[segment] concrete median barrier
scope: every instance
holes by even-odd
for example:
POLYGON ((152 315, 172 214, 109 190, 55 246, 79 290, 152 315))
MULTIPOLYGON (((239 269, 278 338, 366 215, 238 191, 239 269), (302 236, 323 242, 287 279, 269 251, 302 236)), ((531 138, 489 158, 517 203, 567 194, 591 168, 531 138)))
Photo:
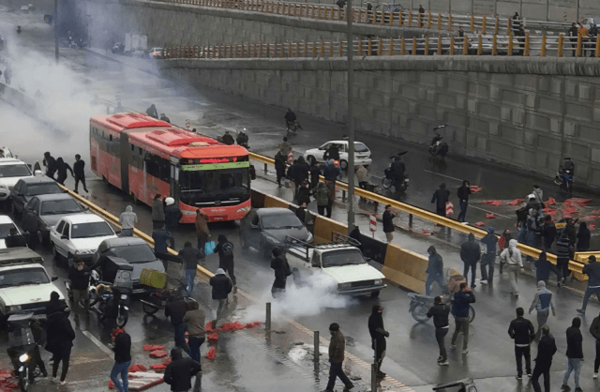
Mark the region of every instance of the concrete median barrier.
POLYGON ((388 243, 384 265, 382 271, 388 280, 408 289, 420 293, 425 293, 425 283, 426 276, 425 272, 427 267, 428 261, 426 257, 388 243))

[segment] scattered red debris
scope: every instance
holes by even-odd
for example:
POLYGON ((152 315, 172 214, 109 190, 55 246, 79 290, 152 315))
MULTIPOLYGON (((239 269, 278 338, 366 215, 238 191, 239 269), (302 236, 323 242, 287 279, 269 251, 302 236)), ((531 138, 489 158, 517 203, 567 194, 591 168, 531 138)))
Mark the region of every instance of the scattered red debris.
POLYGON ((491 204, 495 201, 491 200, 484 200, 483 203, 486 204, 491 204))
POLYGON ((165 346, 163 345, 144 345, 143 348, 144 351, 149 351, 164 350, 165 346))
POLYGON ((162 373, 165 371, 166 367, 167 366, 161 363, 162 364, 155 364, 150 366, 150 370, 151 369, 158 373, 162 373))
POLYGON ((210 359, 214 359, 215 355, 215 349, 213 346, 205 356, 205 358, 210 359))
POLYGON ((263 323, 260 321, 254 321, 256 322, 251 322, 246 324, 244 327, 245 328, 250 329, 248 328, 253 328, 261 325, 263 323))
POLYGON ((221 330, 225 331, 234 330, 232 331, 244 329, 244 325, 241 322, 237 321, 233 323, 225 323, 221 326, 221 330))
POLYGON ((508 205, 514 206, 519 204, 525 201, 523 200, 525 199, 516 199, 508 203, 508 205))
POLYGON ((108 385, 109 389, 113 389, 115 388, 115 384, 111 381, 109 381, 108 385))
POLYGON ((475 223, 475 225, 479 227, 484 226, 484 222, 479 222, 475 223))
POLYGON ((481 191, 483 189, 476 185, 472 185, 471 184, 470 189, 472 193, 477 193, 481 191))
POLYGON ((593 215, 591 215, 588 217, 590 220, 594 220, 597 219, 597 216, 593 215))
POLYGON ((147 368, 143 365, 139 364, 135 364, 130 366, 129 371, 130 373, 139 372, 143 372, 147 371, 147 368))
POLYGON ((218 331, 221 329, 219 328, 213 329, 212 326, 212 321, 209 321, 205 326, 205 332, 211 332, 218 331))
POLYGON ((488 214, 490 213, 486 214, 486 219, 495 219, 495 215, 493 214, 488 214))
POLYGON ((556 204, 556 200, 554 198, 550 197, 545 203, 547 205, 554 205, 556 204))
POLYGON ((167 365, 171 363, 172 361, 171 357, 168 357, 164 359, 162 363, 162 364, 166 366, 167 365))
POLYGON ((587 203, 593 201, 593 199, 574 198, 570 198, 572 199, 568 199, 563 203, 568 204, 577 204, 582 207, 585 207, 585 203, 587 203))
POLYGON ((216 333, 209 334, 207 337, 208 340, 211 341, 215 341, 219 339, 217 338, 219 338, 217 333, 215 332, 216 333))
POLYGON ((591 224, 587 227, 590 227, 588 228, 592 230, 597 228, 596 227, 594 224, 593 224, 591 224))
POLYGON ((162 358, 166 356, 167 356, 167 352, 163 350, 157 350, 150 352, 150 354, 149 354, 151 358, 162 358))
POLYGON ((494 201, 490 204, 493 206, 498 206, 502 205, 502 201, 501 201, 495 200, 497 201, 494 201))
POLYGON ((425 235, 432 235, 433 232, 431 231, 426 230, 422 230, 422 234, 425 235))

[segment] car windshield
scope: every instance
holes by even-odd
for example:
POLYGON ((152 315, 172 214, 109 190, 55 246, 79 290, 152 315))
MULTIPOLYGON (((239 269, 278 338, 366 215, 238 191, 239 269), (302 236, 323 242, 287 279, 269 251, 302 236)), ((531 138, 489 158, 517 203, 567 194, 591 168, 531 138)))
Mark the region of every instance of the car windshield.
POLYGON ((2 223, 4 224, 0 224, 0 239, 4 239, 9 236, 10 230, 10 229, 15 228, 15 225, 11 223, 2 223))
POLYGON ((355 152, 360 153, 370 152, 367 146, 364 143, 360 142, 356 142, 354 143, 355 147, 355 152))
POLYGON ((197 202, 204 202, 221 201, 224 206, 231 204, 229 201, 236 202, 232 204, 238 204, 249 199, 250 191, 249 168, 243 168, 241 169, 211 170, 185 171, 180 171, 180 197, 181 201, 187 204, 193 204, 197 202))
POLYGON ((13 165, 0 165, 0 177, 21 177, 30 176, 31 172, 29 168, 24 164, 17 164, 13 165))
POLYGON ((35 196, 45 194, 55 194, 62 193, 62 189, 58 185, 56 182, 48 182, 50 183, 45 183, 27 184, 26 196, 35 196))
POLYGON ((261 224, 263 229, 284 229, 301 227, 303 226, 301 222, 295 214, 291 213, 287 213, 283 214, 276 214, 263 216, 261 219, 261 224))
POLYGON ((0 273, 0 288, 4 287, 19 286, 31 284, 45 284, 50 282, 47 273, 41 268, 21 268, 23 269, 8 270, 0 273))
POLYGON ((57 200, 47 201, 43 202, 41 209, 41 215, 49 215, 64 214, 81 212, 82 210, 81 206, 74 200, 70 199, 65 199, 63 200, 57 200))
POLYGON ((105 222, 93 222, 89 223, 73 224, 71 230, 71 239, 82 238, 88 238, 95 237, 110 236, 114 234, 114 233, 110 226, 105 222))
POLYGON ((326 252, 322 254, 322 262, 324 268, 331 267, 349 265, 357 265, 366 263, 362 254, 358 249, 349 249, 347 250, 342 250, 336 251, 326 252))
POLYGON ((110 253, 115 256, 122 258, 130 263, 142 263, 154 261, 156 260, 154 253, 150 247, 146 244, 141 244, 139 245, 134 245, 118 247, 114 248, 110 248, 110 253))

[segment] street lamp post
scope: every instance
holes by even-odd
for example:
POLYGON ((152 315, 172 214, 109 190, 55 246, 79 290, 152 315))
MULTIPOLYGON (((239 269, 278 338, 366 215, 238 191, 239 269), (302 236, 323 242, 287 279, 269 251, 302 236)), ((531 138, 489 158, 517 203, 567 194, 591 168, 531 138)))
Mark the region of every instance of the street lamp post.
POLYGON ((352 25, 353 19, 352 0, 347 0, 347 40, 348 44, 347 63, 347 76, 348 114, 347 118, 348 126, 348 206, 348 229, 349 233, 353 230, 354 224, 354 184, 355 180, 354 163, 354 144, 355 136, 353 112, 353 82, 354 78, 353 73, 353 38, 352 25))
POLYGON ((59 29, 58 4, 58 0, 54 0, 54 28, 55 50, 55 57, 57 64, 59 61, 59 34, 58 27, 59 29))

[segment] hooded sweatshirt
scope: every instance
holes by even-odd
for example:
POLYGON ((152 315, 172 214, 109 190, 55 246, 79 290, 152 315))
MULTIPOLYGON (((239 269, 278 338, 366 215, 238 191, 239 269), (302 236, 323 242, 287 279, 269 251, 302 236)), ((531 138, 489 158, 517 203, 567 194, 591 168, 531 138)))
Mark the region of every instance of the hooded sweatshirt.
POLYGON ((579 230, 577 234, 577 251, 587 251, 590 247, 590 243, 591 235, 590 231, 587 227, 587 224, 584 222, 582 222, 579 227, 579 230))
POLYGON ((215 248, 215 253, 218 253, 219 257, 219 267, 225 269, 224 267, 232 264, 234 260, 233 249, 234 251, 234 245, 228 241, 225 235, 221 234, 218 237, 218 243, 215 248))
POLYGON ((470 187, 467 185, 469 181, 464 180, 462 186, 458 189, 457 194, 458 198, 462 201, 463 200, 468 202, 471 191, 470 187))
POLYGON ((509 265, 514 265, 518 266, 522 268, 523 266, 522 258, 520 250, 517 248, 518 242, 516 239, 511 239, 509 242, 509 247, 502 252, 500 256, 502 260, 503 260, 509 265))
POLYGON ((122 226, 122 229, 133 229, 138 221, 137 215, 133 212, 133 207, 129 205, 126 207, 126 211, 121 214, 119 220, 122 226))
POLYGON ((221 299, 227 299, 228 295, 232 290, 233 286, 231 281, 225 274, 223 269, 219 268, 216 272, 214 277, 210 279, 209 283, 212 287, 212 299, 216 300, 221 299))
POLYGON ((481 254, 481 249, 479 244, 475 240, 474 236, 471 232, 468 236, 468 241, 464 242, 461 246, 460 256, 463 262, 468 263, 475 263, 480 260, 481 254))
POLYGON ((545 281, 539 281, 537 285, 538 289, 531 304, 529 311, 531 313, 535 307, 536 311, 544 311, 551 307, 553 315, 556 315, 555 305, 552 292, 547 289, 545 281))
POLYGON ((372 348, 378 351, 386 351, 386 338, 390 334, 384 328, 383 320, 381 311, 379 313, 380 305, 373 305, 372 309, 372 313, 369 317, 368 322, 368 327, 372 342, 372 348))
POLYGON ((152 205, 152 220, 154 221, 163 222, 165 221, 165 217, 163 201, 160 199, 154 199, 152 205))
POLYGON ((592 323, 590 327, 590 332, 597 342, 600 342, 600 316, 594 318, 592 323))
POLYGON ((432 198, 431 203, 436 203, 436 205, 437 209, 441 210, 446 208, 446 202, 448 202, 449 198, 449 192, 446 188, 446 184, 442 183, 439 187, 434 193, 432 198))
POLYGON ((542 251, 539 256, 539 257, 534 263, 536 270, 536 279, 539 283, 539 281, 547 281, 549 278, 551 270, 558 275, 558 271, 556 267, 549 261, 548 262, 547 256, 545 251, 542 251))
POLYGON ((426 273, 430 275, 443 276, 443 260, 441 256, 437 252, 435 246, 431 246, 428 248, 429 258, 426 273))
POLYGON ((589 278, 588 284, 588 288, 596 288, 600 287, 600 263, 591 260, 583 267, 582 274, 587 274, 589 278))
POLYGON ((176 392, 182 392, 191 390, 192 387, 191 382, 191 378, 201 371, 201 364, 188 357, 183 357, 182 352, 180 348, 173 348, 171 351, 171 357, 172 361, 165 370, 164 377, 164 381, 171 386, 171 391, 176 392))
POLYGON ((577 317, 572 322, 572 326, 568 328, 566 332, 567 342, 567 349, 566 354, 568 358, 573 359, 583 359, 582 340, 582 335, 580 329, 581 323, 581 319, 577 317))

